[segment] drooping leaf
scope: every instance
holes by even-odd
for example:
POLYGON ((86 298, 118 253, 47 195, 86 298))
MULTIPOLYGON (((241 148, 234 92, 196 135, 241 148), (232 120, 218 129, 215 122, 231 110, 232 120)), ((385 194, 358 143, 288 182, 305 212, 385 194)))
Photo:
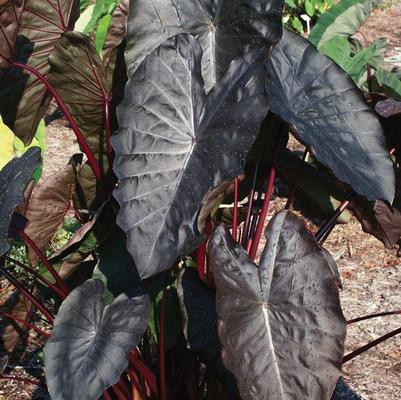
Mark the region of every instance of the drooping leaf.
POLYGON ((349 37, 356 33, 372 10, 374 4, 374 0, 341 0, 327 11, 320 15, 316 23, 308 36, 308 40, 319 49, 329 40, 336 36, 342 36, 349 37))
POLYGON ((32 178, 33 173, 40 163, 40 148, 31 148, 23 155, 10 161, 0 172, 0 256, 7 252, 10 247, 7 240, 11 218, 15 209, 24 199, 24 191, 29 182, 32 178))
POLYGON ((217 288, 216 303, 218 317, 219 337, 222 344, 222 355, 224 364, 236 376, 241 396, 250 399, 329 399, 339 377, 343 357, 346 323, 342 313, 336 279, 332 271, 331 263, 335 264, 317 243, 302 221, 292 214, 282 210, 271 219, 265 232, 267 243, 262 255, 259 267, 251 261, 243 248, 233 240, 229 231, 221 224, 216 230, 209 243, 209 254, 217 288))
POLYGON ((229 0, 207 0, 199 1, 173 0, 139 0, 130 2, 126 59, 129 76, 134 73, 145 58, 168 38, 180 33, 191 33, 196 37, 203 51, 202 71, 206 92, 209 92, 225 73, 233 59, 243 54, 245 48, 253 48, 263 46, 268 48, 279 40, 282 32, 281 16, 283 5, 282 0, 240 0, 233 2, 229 0))
POLYGON ((330 59, 322 55, 305 39, 285 29, 282 39, 276 47, 266 65, 268 73, 266 88, 271 111, 277 113, 286 121, 294 126, 301 139, 311 146, 318 161, 328 166, 339 180, 351 185, 355 191, 371 200, 381 199, 393 202, 395 186, 395 178, 393 164, 386 148, 384 134, 376 114, 365 103, 362 94, 355 86, 349 77, 330 59))
POLYGON ((2 289, 2 292, 0 296, 0 316, 4 313, 9 314, 14 317, 17 321, 2 316, 0 322, 0 347, 10 353, 12 353, 20 343, 22 338, 23 338, 24 332, 23 326, 28 317, 33 305, 15 290, 10 293, 6 290, 2 289))
MULTIPOLYGON (((13 60, 19 63, 26 64, 35 69, 46 77, 49 71, 48 58, 60 36, 67 30, 72 29, 79 14, 79 0, 71 0, 45 1, 39 0, 26 0, 18 28, 18 34, 13 54, 13 60)), ((0 81, 0 112, 3 116, 3 120, 26 145, 30 143, 36 132, 38 125, 46 110, 50 101, 51 97, 47 92, 45 86, 33 74, 29 74, 16 67, 11 67, 4 75, 0 81)))
POLYGON ((227 73, 207 96, 202 86, 201 65, 202 50, 191 35, 181 34, 168 40, 150 55, 130 80, 126 88, 124 101, 118 108, 120 132, 111 139, 116 154, 114 170, 120 181, 114 195, 121 207, 117 219, 119 225, 128 235, 127 245, 142 279, 169 268, 193 241, 200 237, 196 226, 198 210, 209 191, 221 183, 240 174, 246 154, 257 134, 262 120, 266 113, 266 100, 261 87, 264 81, 263 68, 260 64, 264 56, 264 50, 256 50, 233 62, 227 73))
POLYGON ((137 345, 144 332, 149 311, 150 303, 147 295, 132 297, 124 293, 119 296, 108 306, 104 307, 102 299, 104 288, 103 282, 97 280, 89 280, 72 292, 62 304, 56 317, 53 331, 44 349, 46 380, 52 400, 68 400, 72 398, 86 400, 98 399, 104 390, 117 382, 128 364, 126 354, 137 345))
MULTIPOLYGON (((41 183, 31 196, 25 217, 30 221, 25 229, 25 233, 30 237, 42 251, 52 239, 57 230, 62 223, 64 218, 70 207, 70 203, 72 199, 75 189, 76 174, 73 166, 70 163, 60 170, 54 173, 47 179, 41 183)), ((34 266, 37 262, 37 257, 34 251, 28 247, 28 258, 34 266)))
POLYGON ((111 15, 107 14, 100 19, 96 32, 95 42, 95 46, 98 53, 101 54, 106 38, 107 33, 109 25, 112 19, 111 15))
POLYGON ((207 287, 198 277, 197 272, 194 268, 187 268, 180 273, 178 279, 177 286, 184 326, 184 333, 190 349, 196 354, 204 364, 211 368, 218 379, 226 386, 229 391, 235 398, 239 398, 238 388, 234 377, 231 372, 224 367, 221 356, 221 345, 217 333, 217 328, 216 295, 215 291, 207 287))
POLYGON ((23 10, 25 0, 3 0, 0 4, 0 77, 9 66, 13 58, 13 52, 19 28, 19 23, 23 10))

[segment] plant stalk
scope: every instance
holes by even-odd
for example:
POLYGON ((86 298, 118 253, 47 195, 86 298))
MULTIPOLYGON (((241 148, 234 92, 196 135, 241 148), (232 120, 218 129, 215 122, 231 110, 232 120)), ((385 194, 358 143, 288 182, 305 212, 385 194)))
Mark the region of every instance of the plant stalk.
POLYGON ((350 353, 343 357, 343 364, 350 361, 354 358, 370 349, 387 340, 401 333, 401 328, 398 328, 387 334, 369 343, 350 353))
POLYGON ((260 240, 263 231, 264 225, 267 215, 270 202, 274 187, 274 182, 276 174, 276 170, 275 166, 278 152, 276 151, 269 175, 267 184, 267 188, 262 208, 256 230, 255 235, 252 241, 252 244, 250 249, 249 256, 251 260, 255 260, 256 255, 260 240))
POLYGON ((99 182, 102 176, 101 170, 97 161, 94 156, 92 151, 88 145, 85 138, 82 134, 80 129, 76 123, 66 105, 55 89, 50 83, 46 77, 41 74, 35 69, 28 65, 17 63, 15 61, 12 65, 23 70, 25 70, 32 74, 42 82, 53 97, 62 111, 65 117, 69 123, 76 136, 78 142, 83 151, 88 158, 88 162, 96 177, 99 182))
POLYGON ((53 266, 44 254, 32 239, 22 230, 16 228, 17 233, 21 238, 35 253, 46 268, 55 280, 56 284, 60 289, 63 293, 65 298, 69 294, 69 290, 53 266))
POLYGON ((26 299, 36 306, 39 311, 45 316, 49 323, 53 324, 54 320, 53 316, 51 314, 44 305, 42 305, 38 299, 29 291, 12 275, 7 271, 2 268, 0 268, 0 274, 2 275, 16 287, 26 299))
POLYGON ((371 319, 379 317, 394 315, 401 315, 401 310, 395 310, 397 311, 393 311, 378 313, 367 315, 353 319, 347 321, 347 323, 348 325, 362 321, 371 319))
POLYGON ((47 338, 51 335, 38 327, 36 325, 26 321, 23 321, 15 317, 11 314, 7 313, 4 313, 3 316, 12 320, 16 323, 18 324, 20 323, 25 325, 29 328, 32 329, 39 334, 44 337, 47 338))
POLYGON ((156 396, 158 396, 158 389, 157 382, 156 378, 150 369, 144 364, 140 358, 139 353, 137 349, 136 349, 128 354, 128 358, 133 368, 144 378, 150 389, 152 393, 156 396))
POLYGON ((238 177, 235 177, 234 182, 234 202, 233 221, 232 232, 232 236, 235 241, 237 241, 238 231, 238 177))
POLYGON ((36 278, 44 284, 50 287, 61 299, 65 299, 66 296, 65 296, 64 292, 43 276, 32 268, 29 267, 18 261, 13 259, 13 258, 7 256, 3 256, 5 260, 18 266, 25 270, 36 278))
POLYGON ((160 380, 160 384, 161 400, 168 400, 166 377, 165 351, 165 312, 167 291, 164 286, 161 304, 159 323, 160 330, 159 345, 159 362, 160 380))

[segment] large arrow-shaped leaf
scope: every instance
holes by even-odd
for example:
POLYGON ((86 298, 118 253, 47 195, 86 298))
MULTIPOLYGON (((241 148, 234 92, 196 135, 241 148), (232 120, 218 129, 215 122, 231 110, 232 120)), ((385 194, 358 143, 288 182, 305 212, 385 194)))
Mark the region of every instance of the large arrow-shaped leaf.
POLYGON ((4 0, 0 2, 0 75, 2 75, 9 66, 13 58, 13 53, 18 32, 19 24, 25 1, 23 0, 4 0))
POLYGON ((355 191, 371 200, 381 199, 393 202, 395 187, 395 177, 393 164, 386 148, 384 133, 377 117, 364 101, 362 94, 349 77, 330 59, 322 55, 305 39, 285 29, 282 39, 274 50, 271 57, 267 62, 268 79, 266 88, 269 99, 269 106, 272 111, 278 114, 286 121, 294 125, 301 139, 313 148, 318 160, 329 167, 340 180, 351 185, 355 191))
POLYGON ((201 48, 191 35, 181 34, 168 40, 148 57, 127 84, 124 100, 118 110, 120 132, 111 138, 116 155, 114 169, 120 181, 114 194, 121 206, 117 222, 128 235, 128 249, 132 255, 142 278, 149 277, 156 273, 169 268, 199 234, 196 224, 198 210, 208 192, 222 182, 242 173, 245 157, 258 133, 261 122, 266 114, 266 100, 263 92, 264 70, 260 64, 264 56, 264 50, 256 50, 233 62, 228 72, 210 94, 206 97, 201 76, 201 48))
POLYGON ((89 400, 94 400, 99 398, 104 390, 117 382, 128 364, 127 353, 137 345, 145 330, 150 308, 150 301, 148 295, 143 295, 131 298, 124 293, 119 296, 108 306, 104 307, 102 298, 104 289, 103 283, 99 280, 89 280, 73 291, 62 304, 57 315, 53 331, 44 349, 46 380, 52 400, 68 400, 72 399, 89 400))
MULTIPOLYGON (((72 28, 79 13, 79 0, 26 0, 22 14, 19 21, 18 30, 15 47, 4 55, 0 47, 0 58, 12 56, 12 60, 22 64, 26 64, 35 69, 46 77, 49 71, 48 58, 60 36, 66 31, 72 28)), ((4 121, 25 144, 29 144, 34 136, 39 123, 45 112, 50 101, 50 97, 46 92, 45 86, 33 75, 29 75, 18 68, 12 67, 4 75, 0 81, 0 111, 4 121)), ((0 32, 5 27, 1 25, 0 32)))
POLYGON ((264 46, 268 47, 277 42, 282 34, 281 16, 283 5, 282 0, 209 0, 196 1, 180 0, 137 0, 130 3, 126 60, 130 76, 137 69, 146 56, 167 39, 179 33, 192 33, 198 40, 204 53, 202 61, 202 74, 205 81, 205 86, 207 93, 222 76, 226 71, 233 59, 241 55, 246 47, 264 46))
POLYGON ((267 244, 263 252, 259 267, 251 261, 243 248, 233 240, 228 230, 222 225, 217 228, 209 243, 209 254, 217 288, 216 303, 219 322, 219 335, 222 346, 223 363, 236 376, 241 396, 245 399, 277 400, 298 399, 321 400, 330 398, 339 377, 343 357, 346 323, 341 310, 338 290, 331 266, 335 264, 317 243, 302 221, 292 214, 284 211, 277 214, 270 222, 265 233, 267 244))
POLYGON ((0 172, 0 255, 2 255, 8 251, 9 245, 7 241, 10 222, 15 208, 22 202, 25 188, 31 179, 35 169, 39 166, 41 158, 40 155, 41 154, 40 149, 35 147, 30 149, 23 155, 10 161, 0 172))

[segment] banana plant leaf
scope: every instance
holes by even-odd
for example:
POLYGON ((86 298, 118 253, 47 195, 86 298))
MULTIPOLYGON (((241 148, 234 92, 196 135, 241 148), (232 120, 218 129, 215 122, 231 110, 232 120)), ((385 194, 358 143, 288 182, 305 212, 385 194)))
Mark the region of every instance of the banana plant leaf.
POLYGON ((346 74, 330 59, 322 55, 305 39, 285 29, 281 40, 266 63, 268 75, 266 86, 271 111, 278 114, 287 122, 293 125, 301 140, 310 146, 318 161, 330 168, 338 179, 351 185, 354 191, 370 200, 386 200, 392 203, 395 192, 395 177, 394 166, 386 148, 384 133, 377 116, 366 104, 361 93, 346 74))
POLYGON ((24 200, 24 190, 30 181, 35 170, 39 165, 41 161, 40 152, 39 148, 35 147, 30 149, 20 157, 12 159, 0 172, 0 256, 6 253, 10 247, 8 241, 9 228, 12 216, 16 207, 24 200))
MULTIPOLYGON (((60 0, 51 3, 41 0, 24 0, 23 9, 18 22, 18 31, 14 46, 12 46, 12 61, 30 66, 46 77, 49 71, 48 58, 58 40, 64 32, 72 29, 79 14, 79 0, 60 0)), ((51 97, 47 92, 46 88, 35 75, 23 71, 19 68, 10 66, 0 79, 0 112, 6 125, 27 145, 32 141, 40 121, 48 107, 51 97)), ((9 54, 4 55, 0 47, 0 58, 10 56, 9 54)), ((1 20, 0 31, 5 29, 1 20)))
POLYGON ((281 0, 238 0, 234 2, 227 0, 205 0, 199 1, 177 0, 137 0, 130 2, 126 59, 129 76, 134 73, 145 58, 168 38, 180 33, 191 33, 196 37, 203 51, 202 71, 206 92, 209 92, 225 73, 233 59, 243 54, 244 50, 262 46, 268 48, 280 39, 282 32, 282 24, 281 20, 283 4, 281 0))
POLYGON ((45 346, 44 351, 46 379, 50 395, 53 400, 68 400, 72 399, 93 400, 98 399, 104 390, 119 381, 121 375, 128 365, 127 353, 138 344, 146 328, 146 324, 150 308, 150 301, 148 295, 143 295, 132 297, 125 293, 121 294, 108 306, 104 307, 102 298, 104 289, 102 281, 90 279, 73 291, 62 304, 57 315, 52 333, 45 346))
POLYGON ((202 50, 194 37, 186 34, 180 34, 168 40, 149 56, 127 84, 124 101, 118 108, 119 133, 111 137, 116 156, 113 168, 120 182, 113 194, 121 206, 117 219, 118 224, 128 235, 127 245, 142 279, 167 269, 179 258, 200 235, 197 228, 197 216, 202 203, 209 191, 224 181, 241 174, 246 155, 258 133, 261 123, 267 112, 265 95, 263 91, 264 71, 261 62, 265 56, 263 49, 255 50, 234 61, 227 73, 209 95, 205 94, 201 73, 202 50))
POLYGON ((341 309, 336 277, 333 272, 334 261, 317 243, 302 221, 288 211, 282 211, 271 219, 265 232, 267 243, 262 255, 259 267, 251 261, 243 248, 233 240, 227 228, 222 225, 218 226, 209 242, 208 251, 217 289, 216 300, 220 341, 222 345, 222 356, 224 364, 236 377, 242 398, 276 400, 293 399, 330 399, 339 376, 343 358, 346 323, 341 309))

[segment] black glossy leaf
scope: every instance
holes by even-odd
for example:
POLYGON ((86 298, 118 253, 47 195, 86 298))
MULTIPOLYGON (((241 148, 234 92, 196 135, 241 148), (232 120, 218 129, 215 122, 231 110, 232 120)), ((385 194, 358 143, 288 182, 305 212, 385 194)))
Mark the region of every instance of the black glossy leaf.
POLYGON ((222 182, 241 174, 245 157, 259 131, 260 124, 266 114, 266 99, 263 91, 264 69, 261 63, 264 57, 264 50, 256 50, 233 62, 227 73, 209 95, 205 95, 201 73, 201 48, 191 35, 182 34, 171 38, 150 55, 128 82, 123 103, 118 108, 120 131, 111 138, 116 155, 114 170, 120 181, 114 195, 120 204, 120 209, 117 222, 128 235, 128 248, 137 266, 141 278, 149 277, 170 267, 192 242, 200 236, 197 227, 198 211, 208 192, 222 182))
POLYGON ((304 142, 311 146, 318 160, 332 169, 337 178, 351 185, 355 191, 371 200, 381 199, 393 202, 395 187, 395 176, 392 162, 386 149, 384 133, 376 115, 366 104, 362 94, 349 77, 329 58, 321 54, 305 39, 285 29, 283 37, 274 50, 271 57, 267 62, 268 79, 266 88, 269 99, 269 108, 293 125, 304 142))
POLYGON ((21 156, 10 161, 0 172, 0 256, 8 251, 9 245, 7 241, 10 222, 15 209, 24 199, 24 191, 30 180, 36 168, 40 165, 41 159, 41 152, 39 148, 33 147, 21 156))
POLYGON ((102 299, 104 288, 103 282, 97 280, 89 280, 73 291, 62 304, 56 317, 53 331, 44 348, 45 368, 47 383, 52 400, 68 400, 72 399, 89 400, 94 400, 99 398, 104 390, 117 382, 128 364, 126 354, 137 345, 145 330, 150 307, 149 295, 142 295, 138 297, 130 297, 125 293, 120 295, 108 306, 104 307, 102 299))
POLYGON ((334 263, 318 244, 300 219, 285 210, 272 217, 265 232, 267 243, 262 255, 259 267, 251 261, 243 248, 233 240, 228 230, 220 224, 209 242, 209 254, 217 288, 216 304, 219 321, 219 336, 222 346, 223 363, 236 376, 241 396, 245 399, 329 399, 338 380, 343 357, 346 323, 341 310, 338 290, 332 270, 334 263))
POLYGON ((2 375, 7 367, 9 360, 9 356, 7 355, 2 355, 0 358, 0 375, 2 375))
POLYGON ((196 354, 203 363, 212 369, 215 375, 227 388, 234 397, 239 399, 239 393, 235 378, 223 365, 221 355, 221 345, 217 333, 217 316, 215 299, 216 297, 215 291, 207 287, 198 277, 197 272, 194 268, 187 268, 180 273, 178 278, 177 287, 184 324, 184 333, 190 349, 196 354))
POLYGON ((205 0, 199 1, 177 0, 136 0, 130 2, 126 59, 129 75, 135 72, 141 63, 147 56, 167 39, 180 33, 191 33, 196 37, 203 51, 202 68, 202 75, 205 82, 206 92, 210 91, 225 73, 233 59, 243 54, 243 50, 263 46, 270 47, 280 39, 282 32, 282 24, 281 20, 283 5, 283 0, 238 0, 234 2, 230 0, 205 0))

